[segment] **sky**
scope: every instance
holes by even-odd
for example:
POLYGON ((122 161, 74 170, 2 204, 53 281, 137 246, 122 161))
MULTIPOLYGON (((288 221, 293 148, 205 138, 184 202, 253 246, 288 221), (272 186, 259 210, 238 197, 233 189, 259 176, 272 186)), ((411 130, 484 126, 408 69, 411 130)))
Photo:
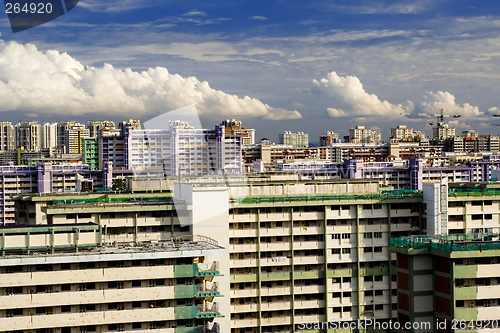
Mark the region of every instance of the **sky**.
POLYGON ((483 134, 500 134, 500 119, 492 116, 500 112, 500 3, 496 1, 435 0, 387 1, 375 0, 297 1, 225 1, 81 0, 75 9, 49 23, 13 34, 6 13, 0 13, 0 120, 49 122, 61 120, 108 120, 140 119, 144 122, 166 112, 195 104, 204 127, 210 128, 228 118, 241 119, 245 127, 256 128, 256 139, 266 137, 277 142, 279 133, 289 130, 308 132, 311 142, 319 141, 319 135, 331 130, 347 136, 348 129, 358 125, 380 128, 384 138, 388 138, 390 128, 402 124, 431 134, 430 120, 442 109, 459 131, 471 128, 483 134))

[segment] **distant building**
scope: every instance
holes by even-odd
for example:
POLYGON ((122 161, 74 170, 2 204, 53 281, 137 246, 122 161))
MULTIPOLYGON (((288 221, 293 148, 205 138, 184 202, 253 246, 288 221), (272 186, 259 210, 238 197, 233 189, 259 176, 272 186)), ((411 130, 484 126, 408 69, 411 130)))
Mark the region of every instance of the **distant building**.
POLYGON ((10 121, 1 121, 0 124, 0 151, 6 151, 15 149, 15 134, 14 127, 10 121))
POLYGON ((92 169, 90 170, 95 170, 99 169, 99 144, 97 138, 82 138, 82 163, 88 165, 92 169))
POLYGON ((450 152, 462 152, 466 153, 471 152, 498 152, 500 149, 500 137, 496 136, 488 135, 481 135, 474 137, 466 137, 462 136, 458 137, 451 137, 444 140, 444 147, 445 151, 450 152))
POLYGON ((469 130, 463 131, 461 136, 464 137, 477 138, 478 136, 478 132, 470 129, 469 130))
POLYGON ((449 127, 449 124, 446 122, 440 122, 435 126, 437 127, 433 127, 433 139, 435 142, 435 144, 443 144, 446 139, 451 138, 456 136, 455 132, 455 128, 449 127))
POLYGON ((356 126, 355 128, 351 128, 349 131, 349 142, 352 143, 373 143, 382 142, 380 130, 376 129, 366 129, 365 126, 356 126))
POLYGON ((320 146, 328 146, 331 144, 340 142, 339 137, 339 133, 336 133, 332 131, 329 131, 324 134, 320 136, 320 146))
POLYGON ((303 132, 291 133, 293 132, 287 131, 282 134, 279 134, 279 143, 284 145, 288 145, 294 147, 309 147, 309 142, 308 135, 303 132))
POLYGON ((395 128, 391 128, 390 131, 390 138, 392 139, 396 139, 400 141, 415 141, 416 138, 419 142, 419 140, 425 137, 425 135, 423 132, 417 131, 412 128, 407 128, 406 125, 400 125, 395 128))
POLYGON ((16 148, 24 147, 25 150, 32 151, 39 151, 41 148, 41 127, 37 121, 23 121, 18 123, 15 127, 16 139, 16 148))
POLYGON ((112 121, 87 121, 87 126, 89 130, 89 136, 92 137, 96 137, 100 135, 102 130, 105 128, 110 129, 115 129, 115 123, 112 121))
POLYGON ((234 119, 227 119, 221 123, 225 128, 226 134, 240 135, 242 139, 242 144, 243 146, 255 144, 255 129, 249 129, 242 127, 242 122, 234 119))
POLYGON ((130 127, 134 129, 141 129, 141 125, 140 120, 130 119, 128 119, 128 120, 120 122, 119 125, 119 129, 121 130, 126 127, 130 127))
POLYGON ((82 143, 82 139, 90 135, 89 131, 84 124, 73 122, 75 121, 62 121, 57 123, 57 146, 63 149, 63 152, 67 154, 82 154, 82 149, 81 145, 82 143))
POLYGON ((57 147, 57 123, 44 123, 42 126, 42 148, 47 149, 52 149, 56 147, 57 147))

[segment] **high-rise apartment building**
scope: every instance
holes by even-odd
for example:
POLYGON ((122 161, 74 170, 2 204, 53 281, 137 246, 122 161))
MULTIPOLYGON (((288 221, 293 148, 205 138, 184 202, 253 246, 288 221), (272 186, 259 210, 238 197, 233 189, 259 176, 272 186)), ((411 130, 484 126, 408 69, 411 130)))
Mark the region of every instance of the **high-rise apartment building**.
POLYGON ((16 148, 24 147, 25 150, 32 151, 39 151, 41 148, 41 127, 37 121, 23 121, 18 123, 15 127, 16 148))
POLYGON ((255 129, 250 129, 242 127, 242 122, 234 119, 227 119, 220 124, 223 125, 227 134, 239 135, 241 136, 242 146, 246 146, 255 144, 255 129))
POLYGON ((366 129, 365 126, 357 126, 354 128, 349 129, 349 142, 352 143, 377 143, 381 141, 381 134, 379 130, 377 129, 366 129))
POLYGON ((62 121, 57 123, 57 146, 63 149, 63 153, 70 154, 82 154, 82 139, 89 136, 90 132, 85 126, 84 124, 78 123, 74 121, 62 121))
POLYGON ((436 143, 437 144, 443 144, 446 139, 450 138, 455 137, 455 128, 449 127, 449 123, 445 122, 440 122, 434 127, 433 128, 433 139, 436 143))
POLYGON ((93 170, 99 169, 99 144, 98 139, 94 138, 83 138, 82 141, 82 164, 87 165, 93 170))
POLYGON ((0 149, 1 151, 5 151, 14 150, 16 146, 15 143, 15 134, 14 127, 10 121, 1 121, 0 124, 0 149))
POLYGON ((133 129, 141 129, 141 125, 140 120, 130 119, 128 119, 128 120, 120 122, 118 125, 119 125, 119 129, 122 130, 126 127, 130 127, 133 129))
POLYGON ((115 168, 122 165, 125 169, 134 171, 145 170, 161 170, 166 175, 200 175, 241 173, 243 169, 241 135, 227 134, 224 125, 216 126, 215 130, 201 129, 192 128, 187 122, 171 121, 168 129, 156 130, 149 130, 136 129, 128 126, 124 128, 122 136, 113 138, 109 137, 100 137, 100 160, 105 161, 112 161, 115 168))
POLYGON ((412 141, 416 139, 419 140, 425 137, 424 133, 420 131, 417 131, 411 128, 407 128, 407 126, 405 125, 400 125, 395 128, 391 128, 390 131, 390 137, 391 139, 395 139, 401 141, 412 141))
POLYGON ((115 123, 112 121, 88 121, 87 123, 87 127, 89 130, 89 136, 92 137, 97 137, 101 134, 101 130, 105 128, 110 129, 115 129, 115 123))
POLYGON ((57 123, 44 123, 42 126, 42 148, 47 149, 52 149, 56 147, 57 147, 57 123))
POLYGON ((331 144, 340 142, 339 137, 339 133, 336 133, 332 131, 329 131, 324 134, 320 136, 320 145, 321 147, 328 146, 331 144))
POLYGON ((498 307, 500 303, 498 278, 500 271, 500 244, 498 233, 472 233, 441 236, 411 237, 391 239, 391 250, 397 254, 397 267, 394 271, 398 274, 397 291, 398 321, 402 327, 396 332, 448 332, 463 331, 486 332, 497 328, 498 307), (424 323, 426 328, 416 327, 414 323, 424 323))
POLYGON ((301 132, 293 133, 289 131, 287 131, 279 135, 279 143, 284 145, 288 145, 294 147, 309 147, 309 143, 308 134, 301 132))

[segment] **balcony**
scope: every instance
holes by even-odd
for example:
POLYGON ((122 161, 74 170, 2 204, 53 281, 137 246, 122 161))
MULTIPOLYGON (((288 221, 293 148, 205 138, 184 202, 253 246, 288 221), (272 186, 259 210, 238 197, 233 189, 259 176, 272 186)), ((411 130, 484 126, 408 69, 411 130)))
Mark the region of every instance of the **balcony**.
POLYGON ((47 307, 68 305, 91 304, 114 302, 125 302, 142 301, 166 299, 174 299, 174 286, 157 286, 159 287, 139 288, 116 289, 94 290, 67 292, 59 292, 27 294, 19 294, 0 296, 0 309, 30 308, 33 307, 47 307))
POLYGON ((220 327, 218 323, 214 323, 210 329, 208 325, 202 325, 198 326, 198 333, 220 333, 220 327))
POLYGON ((202 303, 204 304, 199 304, 197 308, 198 312, 196 316, 196 318, 209 318, 222 317, 222 316, 219 311, 219 304, 216 302, 211 303, 207 302, 202 303))
POLYGON ((178 265, 174 266, 174 278, 189 277, 206 277, 221 276, 219 269, 219 263, 216 261, 214 261, 211 266, 207 263, 203 263, 190 265, 178 265))
POLYGON ((210 298, 223 296, 220 293, 220 289, 219 284, 218 282, 214 282, 211 288, 208 288, 208 286, 203 284, 199 284, 197 287, 197 294, 194 296, 197 297, 210 298))
POLYGON ((122 281, 125 275, 128 280, 163 278, 167 278, 174 277, 174 268, 179 266, 151 266, 149 267, 131 267, 115 268, 89 269, 85 270, 85 274, 78 270, 58 271, 30 272, 7 274, 2 274, 2 278, 0 281, 0 287, 10 287, 30 285, 48 285, 74 283, 97 282, 122 281))
POLYGON ((148 318, 148 321, 160 321, 177 319, 174 313, 174 308, 149 308, 147 309, 97 311, 82 313, 72 313, 40 315, 18 317, 0 318, 0 327, 4 330, 30 330, 55 327, 77 326, 98 325, 126 323, 138 322, 143 320, 143 318, 148 318))

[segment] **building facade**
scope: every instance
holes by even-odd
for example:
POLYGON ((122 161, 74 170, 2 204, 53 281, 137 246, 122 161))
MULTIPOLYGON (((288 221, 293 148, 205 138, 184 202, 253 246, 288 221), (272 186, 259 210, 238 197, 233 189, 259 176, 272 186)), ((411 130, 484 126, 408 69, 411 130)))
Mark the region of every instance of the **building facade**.
POLYGON ((10 121, 1 121, 0 124, 0 149, 1 151, 5 151, 14 150, 15 148, 15 132, 14 127, 10 121))
POLYGON ((24 147, 25 150, 34 151, 39 151, 41 148, 41 127, 37 121, 22 121, 15 126, 15 130, 16 148, 24 147))
POLYGON ((309 147, 309 141, 308 134, 301 132, 293 133, 289 131, 287 131, 279 135, 279 143, 283 145, 287 145, 293 147, 302 148, 309 147))

